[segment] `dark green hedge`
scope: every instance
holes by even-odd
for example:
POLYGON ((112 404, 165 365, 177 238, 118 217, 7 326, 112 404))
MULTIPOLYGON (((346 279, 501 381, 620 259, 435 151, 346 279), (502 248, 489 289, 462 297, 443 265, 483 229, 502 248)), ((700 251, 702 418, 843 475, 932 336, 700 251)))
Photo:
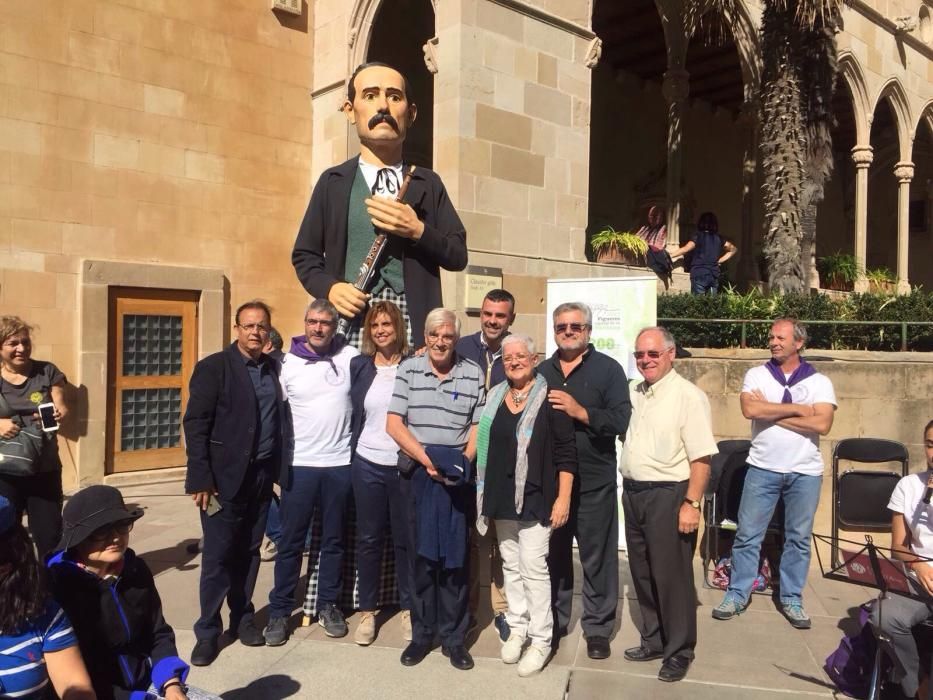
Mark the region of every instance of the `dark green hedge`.
MULTIPOLYGON (((884 321, 893 323, 879 326, 808 324, 810 348, 896 351, 901 349, 901 321, 933 321, 933 294, 918 289, 908 295, 852 294, 842 298, 833 298, 825 294, 764 295, 756 289, 744 294, 729 291, 714 295, 668 294, 658 296, 658 318, 683 319, 762 319, 762 323, 746 324, 746 346, 751 347, 765 347, 771 319, 788 315, 803 320, 884 321)), ((719 324, 676 320, 664 322, 683 347, 740 347, 741 324, 719 324)), ((933 326, 908 326, 908 350, 933 351, 933 326)))

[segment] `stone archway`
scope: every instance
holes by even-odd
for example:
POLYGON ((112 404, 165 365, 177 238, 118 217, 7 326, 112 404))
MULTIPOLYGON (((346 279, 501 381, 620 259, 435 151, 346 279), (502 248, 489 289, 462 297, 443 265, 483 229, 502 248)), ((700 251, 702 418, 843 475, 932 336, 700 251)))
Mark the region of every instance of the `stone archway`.
POLYGON ((897 116, 889 99, 881 99, 875 106, 871 122, 870 142, 873 158, 868 176, 867 237, 865 268, 867 272, 884 268, 892 273, 896 273, 898 237, 897 214, 898 184, 894 172, 896 166, 900 161, 898 132, 899 128, 897 116))
POLYGON ((910 283, 921 286, 928 290, 933 288, 933 268, 928 263, 933 256, 933 100, 926 105, 914 130, 914 139, 911 159, 914 164, 914 171, 911 186, 908 217, 909 261, 910 283))

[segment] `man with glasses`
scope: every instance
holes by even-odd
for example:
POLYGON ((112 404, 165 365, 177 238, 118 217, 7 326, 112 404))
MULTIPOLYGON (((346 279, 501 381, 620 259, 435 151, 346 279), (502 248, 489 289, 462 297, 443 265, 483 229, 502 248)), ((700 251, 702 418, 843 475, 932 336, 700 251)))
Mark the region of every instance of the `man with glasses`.
POLYGON ((235 341, 228 347, 197 362, 190 380, 189 398, 184 418, 187 465, 185 489, 199 509, 203 535, 200 587, 200 617, 193 627, 197 641, 190 657, 193 665, 206 666, 218 655, 218 639, 223 630, 220 612, 225 598, 230 611, 230 630, 246 646, 264 645, 263 635, 254 623, 253 593, 260 561, 259 554, 274 482, 287 483, 289 462, 285 447, 289 426, 278 378, 280 365, 263 353, 271 325, 271 313, 265 302, 254 300, 241 305, 235 313, 235 341))
POLYGON ((454 667, 465 671, 475 664, 465 645, 468 623, 468 514, 475 513, 475 488, 469 473, 476 450, 476 430, 485 398, 483 374, 477 364, 455 353, 460 327, 455 312, 439 307, 430 312, 424 322, 427 351, 400 364, 387 416, 386 431, 401 448, 399 468, 402 475, 401 488, 412 509, 409 553, 413 562, 412 640, 401 656, 401 664, 411 667, 421 662, 430 650, 435 635, 440 637, 443 652, 454 667), (462 479, 451 478, 459 468, 462 479))
MULTIPOLYGON (((493 386, 505 380, 501 349, 502 341, 509 333, 510 326, 515 321, 515 300, 512 294, 503 289, 493 289, 484 296, 480 312, 481 331, 461 338, 456 347, 457 354, 474 361, 479 365, 485 376, 484 386, 486 393, 493 386)), ((471 550, 470 611, 471 621, 475 624, 478 614, 480 589, 481 557, 489 559, 490 577, 490 601, 494 615, 493 620, 503 642, 509 638, 509 629, 506 617, 508 605, 504 595, 502 565, 493 521, 490 520, 486 535, 481 537, 474 527, 471 533, 471 550)))
POLYGON ((657 678, 669 682, 683 680, 693 659, 696 642, 696 595, 692 562, 700 519, 700 504, 709 476, 711 455, 718 453, 712 430, 711 409, 706 394, 674 371, 675 339, 665 328, 654 327, 641 330, 635 341, 636 366, 644 378, 632 391, 633 414, 626 436, 619 468, 623 477, 623 505, 626 541, 630 570, 641 613, 640 645, 624 650, 625 660, 637 662, 664 659, 657 678))
POLYGON ((614 629, 619 588, 618 577, 618 507, 616 493, 616 439, 627 431, 631 410, 627 378, 621 365, 611 357, 597 351, 589 341, 592 328, 592 312, 585 303, 572 302, 559 305, 553 312, 554 335, 558 350, 539 367, 550 388, 548 399, 553 407, 564 412, 574 420, 579 474, 573 486, 568 524, 554 532, 551 540, 550 566, 554 602, 555 640, 568 631, 572 607, 574 576, 572 542, 576 537, 584 578, 582 592, 583 612, 581 620, 590 659, 606 659, 610 654, 609 640, 614 629))
POLYGON ((308 306, 305 316, 305 334, 293 337, 291 348, 282 361, 281 384, 290 408, 294 441, 291 483, 283 486, 280 505, 281 533, 274 571, 274 586, 269 596, 271 617, 264 633, 266 645, 278 646, 287 642, 288 620, 294 608, 295 592, 300 574, 303 550, 315 508, 320 509, 322 526, 321 548, 319 560, 316 610, 319 623, 328 637, 343 637, 348 633, 347 624, 338 604, 341 590, 344 550, 344 519, 351 492, 351 437, 350 360, 360 353, 336 337, 337 311, 327 299, 317 299, 308 306))

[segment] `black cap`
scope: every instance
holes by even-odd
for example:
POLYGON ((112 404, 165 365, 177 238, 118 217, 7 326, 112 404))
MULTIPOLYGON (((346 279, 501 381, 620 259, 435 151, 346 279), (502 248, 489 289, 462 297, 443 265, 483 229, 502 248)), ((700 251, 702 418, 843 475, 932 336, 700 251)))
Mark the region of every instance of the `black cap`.
POLYGON ((82 542, 96 530, 107 525, 122 521, 139 519, 143 514, 142 509, 130 510, 126 508, 122 495, 118 489, 105 485, 92 485, 80 491, 69 499, 63 510, 63 533, 57 549, 66 550, 76 546, 82 542))

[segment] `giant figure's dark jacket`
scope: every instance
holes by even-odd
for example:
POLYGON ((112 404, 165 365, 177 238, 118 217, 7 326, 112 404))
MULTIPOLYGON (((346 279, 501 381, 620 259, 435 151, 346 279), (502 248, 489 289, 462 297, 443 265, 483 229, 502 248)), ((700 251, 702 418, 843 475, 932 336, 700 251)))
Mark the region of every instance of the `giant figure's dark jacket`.
MULTIPOLYGON (((407 241, 404 246, 403 275, 414 346, 424 345, 424 319, 429 311, 442 305, 439 269, 462 271, 467 265, 466 231, 448 196, 440 177, 430 169, 417 167, 404 200, 412 207, 425 226, 423 235, 418 242, 407 241)), ((332 286, 339 281, 356 281, 342 279, 346 263, 348 211, 351 190, 358 166, 358 156, 323 172, 317 183, 298 233, 292 255, 292 261, 299 279, 307 291, 316 298, 326 298, 332 286)))
MULTIPOLYGON (((256 437, 258 402, 243 356, 234 342, 226 348, 203 359, 196 364, 190 382, 189 398, 183 422, 188 460, 185 488, 187 493, 217 490, 222 500, 232 500, 240 488, 253 456, 256 437)), ((278 396, 278 421, 280 433, 277 440, 276 458, 279 466, 276 481, 285 488, 289 487, 291 423, 278 379, 280 364, 270 358, 269 363, 278 396)))
POLYGON ((147 700, 154 696, 146 693, 151 681, 158 690, 166 682, 176 676, 184 680, 190 667, 177 655, 174 632, 163 617, 161 601, 149 567, 129 548, 125 554, 123 570, 118 577, 103 579, 80 567, 64 551, 54 555, 48 563, 51 592, 71 621, 98 700, 147 700))

